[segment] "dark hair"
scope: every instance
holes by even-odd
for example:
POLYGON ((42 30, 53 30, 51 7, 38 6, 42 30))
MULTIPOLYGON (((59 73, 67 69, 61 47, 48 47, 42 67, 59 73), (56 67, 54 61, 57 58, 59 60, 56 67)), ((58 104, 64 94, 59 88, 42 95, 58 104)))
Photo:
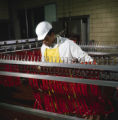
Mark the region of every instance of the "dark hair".
POLYGON ((50 29, 50 31, 46 34, 50 36, 53 32, 54 34, 54 29, 52 29, 54 28, 50 29))

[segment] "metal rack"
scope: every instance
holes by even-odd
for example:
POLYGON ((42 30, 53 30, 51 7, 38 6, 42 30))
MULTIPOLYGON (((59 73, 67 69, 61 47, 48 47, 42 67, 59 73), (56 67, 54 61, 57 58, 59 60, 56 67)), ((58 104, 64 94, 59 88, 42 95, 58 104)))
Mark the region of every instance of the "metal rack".
MULTIPOLYGON (((39 41, 35 38, 31 38, 33 39, 25 39, 17 40, 5 41, 1 41, 0 44, 0 53, 6 53, 19 51, 28 50, 35 49, 39 49, 41 47, 42 43, 42 41, 39 41)), ((90 45, 86 44, 80 44, 79 46, 85 51, 89 53, 89 54, 98 55, 104 55, 117 54, 118 46, 118 45, 108 45, 94 44, 90 45)))
POLYGON ((8 53, 20 51, 27 50, 35 49, 39 49, 41 47, 42 43, 42 42, 36 40, 38 39, 33 38, 34 39, 30 39, 18 40, 8 41, 4 41, 0 42, 0 53, 8 53))

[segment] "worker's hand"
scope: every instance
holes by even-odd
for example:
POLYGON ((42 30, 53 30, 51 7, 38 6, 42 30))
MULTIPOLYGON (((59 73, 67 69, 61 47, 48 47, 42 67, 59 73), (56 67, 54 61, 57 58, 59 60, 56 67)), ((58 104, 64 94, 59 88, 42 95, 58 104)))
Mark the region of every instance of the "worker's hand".
POLYGON ((72 61, 72 63, 78 63, 78 59, 76 58, 75 57, 72 61))

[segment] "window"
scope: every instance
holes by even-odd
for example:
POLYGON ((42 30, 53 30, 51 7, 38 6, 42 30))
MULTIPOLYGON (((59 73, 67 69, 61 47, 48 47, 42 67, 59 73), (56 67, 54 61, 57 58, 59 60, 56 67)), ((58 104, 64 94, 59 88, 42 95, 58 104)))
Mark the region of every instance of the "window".
POLYGON ((49 4, 44 6, 45 20, 51 22, 57 21, 56 20, 56 5, 54 4, 49 4))

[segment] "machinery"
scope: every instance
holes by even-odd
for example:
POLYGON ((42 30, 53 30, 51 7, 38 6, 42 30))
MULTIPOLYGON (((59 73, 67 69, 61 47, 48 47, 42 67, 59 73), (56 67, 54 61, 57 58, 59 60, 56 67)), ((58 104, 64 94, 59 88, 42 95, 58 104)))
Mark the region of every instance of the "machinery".
MULTIPOLYGON (((10 90, 10 97, 16 95, 15 99, 18 101, 19 90, 25 89, 23 92, 29 90, 27 93, 21 94, 21 98, 26 100, 26 102, 30 101, 29 104, 25 104, 25 102, 20 100, 20 102, 15 102, 14 98, 10 99, 4 95, 0 100, 0 108, 8 112, 8 111, 21 112, 18 114, 24 114, 33 115, 36 120, 40 117, 40 119, 64 119, 72 120, 70 119, 79 120, 84 119, 83 115, 90 115, 96 112, 104 106, 102 112, 110 113, 108 112, 114 112, 114 108, 112 105, 111 99, 117 99, 118 75, 118 56, 117 49, 118 51, 118 46, 88 45, 79 45, 85 51, 96 61, 92 63, 76 63, 70 64, 68 59, 62 63, 50 62, 52 63, 45 62, 41 62, 41 58, 40 47, 43 44, 35 39, 29 39, 25 40, 4 41, 0 42, 0 88, 4 91, 8 90, 6 93, 10 90), (99 105, 102 104, 101 108, 97 108, 97 102, 95 103, 95 100, 91 100, 96 98, 96 101, 100 100, 99 105), (34 108, 33 110, 32 105, 34 101, 34 108), (32 94, 26 98, 27 94, 32 94), (91 106, 94 102, 96 106, 91 106), (13 94, 14 91, 17 94, 13 94), (31 88, 27 87, 26 86, 30 86, 31 88), (106 91, 108 92, 106 95, 106 91), (8 98, 9 100, 5 99, 8 98)), ((21 119, 16 116, 15 118, 13 117, 12 119, 21 119)))

